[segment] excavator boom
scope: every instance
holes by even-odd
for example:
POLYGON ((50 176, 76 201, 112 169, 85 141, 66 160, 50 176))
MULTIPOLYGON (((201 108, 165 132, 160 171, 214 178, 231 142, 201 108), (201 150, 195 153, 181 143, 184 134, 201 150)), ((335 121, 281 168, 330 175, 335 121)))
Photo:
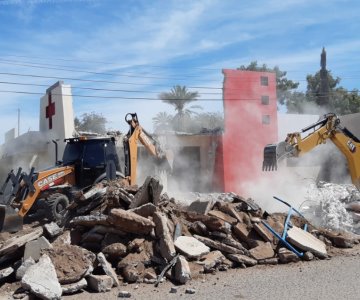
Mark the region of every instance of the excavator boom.
POLYGON ((335 145, 343 154, 347 160, 349 170, 353 184, 360 190, 360 154, 358 148, 360 148, 360 140, 355 136, 346 128, 340 125, 340 120, 333 112, 325 115, 317 122, 303 129, 302 128, 302 133, 307 132, 312 129, 314 130, 302 139, 301 133, 297 132, 288 134, 285 140, 277 144, 268 144, 264 149, 263 171, 270 171, 277 170, 278 163, 288 157, 298 157, 310 151, 320 144, 325 144, 328 139, 332 141, 335 145))

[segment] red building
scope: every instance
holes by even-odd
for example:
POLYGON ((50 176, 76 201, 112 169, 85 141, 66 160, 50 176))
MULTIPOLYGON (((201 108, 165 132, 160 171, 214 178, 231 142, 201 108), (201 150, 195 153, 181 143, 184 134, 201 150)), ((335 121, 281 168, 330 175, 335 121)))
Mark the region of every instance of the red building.
POLYGON ((246 184, 257 180, 261 175, 262 171, 263 149, 266 144, 271 143, 278 140, 277 131, 277 110, 276 87, 276 78, 275 73, 224 69, 223 95, 225 123, 225 129, 221 144, 217 151, 217 156, 215 164, 215 172, 217 175, 216 185, 218 190, 222 190, 226 192, 235 192, 246 197, 246 184))

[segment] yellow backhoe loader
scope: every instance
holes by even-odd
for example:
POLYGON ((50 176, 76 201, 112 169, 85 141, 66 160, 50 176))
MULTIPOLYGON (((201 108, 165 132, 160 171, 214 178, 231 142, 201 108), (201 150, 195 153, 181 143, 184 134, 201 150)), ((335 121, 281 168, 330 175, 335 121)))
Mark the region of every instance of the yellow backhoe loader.
POLYGON ((0 231, 15 232, 22 228, 24 218, 29 212, 40 208, 46 212, 46 218, 50 221, 61 222, 71 202, 74 192, 86 191, 102 180, 112 180, 116 178, 123 178, 124 182, 130 185, 136 184, 137 154, 138 141, 142 143, 151 154, 156 157, 159 167, 171 171, 172 163, 172 151, 164 150, 156 139, 148 134, 139 124, 136 112, 125 115, 126 122, 130 125, 129 131, 125 137, 123 142, 125 158, 125 173, 121 172, 118 156, 116 150, 114 136, 83 136, 67 139, 62 161, 58 161, 54 167, 36 172, 33 167, 28 175, 20 167, 16 173, 12 170, 8 175, 0 191, 3 197, 0 207, 0 231))
POLYGON ((317 146, 326 143, 327 140, 331 140, 345 157, 348 163, 348 167, 352 182, 359 191, 360 189, 360 140, 345 127, 341 127, 340 120, 335 114, 331 113, 325 115, 317 122, 301 130, 301 132, 289 133, 284 141, 277 144, 268 144, 264 149, 263 171, 272 171, 277 169, 278 162, 289 157, 298 157, 309 152, 317 146), (303 138, 300 134, 307 132, 312 129, 314 130, 303 138))

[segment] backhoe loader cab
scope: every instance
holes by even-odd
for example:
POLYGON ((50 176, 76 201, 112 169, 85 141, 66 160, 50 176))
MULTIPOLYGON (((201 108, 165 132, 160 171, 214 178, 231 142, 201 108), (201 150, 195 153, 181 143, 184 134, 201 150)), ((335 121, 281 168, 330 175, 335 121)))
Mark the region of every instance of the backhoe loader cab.
POLYGON ((62 166, 74 166, 75 172, 76 186, 79 188, 83 188, 91 185, 105 178, 111 179, 115 179, 116 175, 116 171, 121 173, 119 159, 116 150, 114 137, 81 137, 79 138, 74 138, 66 139, 66 145, 63 156, 63 159, 61 163, 62 166))

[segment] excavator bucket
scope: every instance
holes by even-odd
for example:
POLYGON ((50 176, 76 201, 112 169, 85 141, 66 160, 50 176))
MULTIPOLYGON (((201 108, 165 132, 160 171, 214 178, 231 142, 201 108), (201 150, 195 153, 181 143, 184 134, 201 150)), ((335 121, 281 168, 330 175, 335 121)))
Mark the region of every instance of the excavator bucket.
POLYGON ((278 162, 284 159, 293 155, 294 148, 289 143, 285 142, 281 142, 277 144, 268 144, 264 149, 264 153, 263 168, 262 166, 263 171, 272 171, 277 170, 278 162))
POLYGON ((277 144, 268 144, 264 149, 264 153, 262 170, 265 171, 270 171, 277 170, 277 156, 276 154, 277 144))
POLYGON ((16 212, 12 207, 5 205, 0 205, 0 232, 8 232, 13 233, 18 231, 22 229, 23 225, 23 219, 20 215, 19 217, 17 210, 16 212))

